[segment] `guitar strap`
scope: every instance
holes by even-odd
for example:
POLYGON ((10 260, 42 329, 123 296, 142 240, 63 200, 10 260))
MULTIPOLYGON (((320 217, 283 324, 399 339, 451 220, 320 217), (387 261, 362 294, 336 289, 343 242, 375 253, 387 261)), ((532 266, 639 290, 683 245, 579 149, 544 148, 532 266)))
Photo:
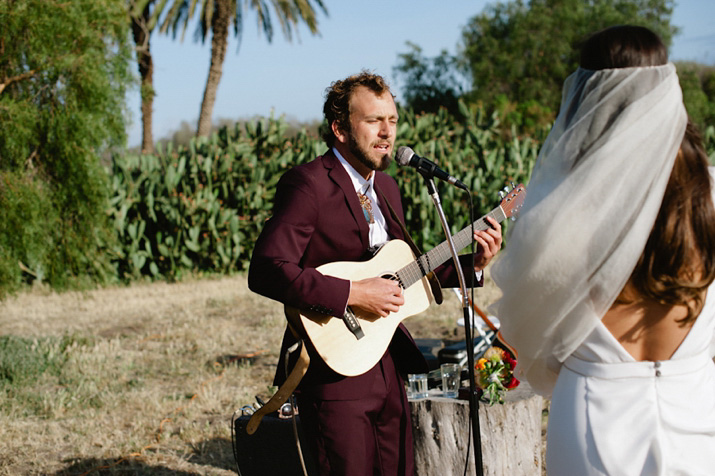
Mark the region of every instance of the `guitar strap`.
MULTIPOLYGON (((289 354, 294 351, 296 346, 301 345, 300 353, 297 361, 291 372, 275 394, 271 397, 267 403, 259 408, 251 417, 246 427, 246 431, 250 435, 256 431, 264 416, 278 410, 281 406, 291 395, 300 382, 307 371, 310 362, 310 358, 305 344, 301 339, 297 343, 287 350, 285 357, 286 366, 289 359, 289 354)), ((290 323, 289 327, 292 333, 297 336, 290 323)))
MULTIPOLYGON (((407 242, 416 258, 422 255, 422 253, 412 239, 405 226, 380 188, 375 183, 375 190, 380 194, 380 199, 384 201, 388 208, 392 217, 399 225, 407 242)), ((432 293, 436 303, 440 305, 443 301, 443 297, 440 283, 432 271, 425 273, 431 288, 432 293)))

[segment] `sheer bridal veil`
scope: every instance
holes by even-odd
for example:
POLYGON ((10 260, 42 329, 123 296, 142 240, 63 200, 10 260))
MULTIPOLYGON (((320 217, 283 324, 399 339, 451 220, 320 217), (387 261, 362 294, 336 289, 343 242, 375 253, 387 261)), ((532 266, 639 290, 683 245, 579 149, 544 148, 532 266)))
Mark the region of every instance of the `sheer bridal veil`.
POLYGON ((594 71, 579 68, 565 81, 560 112, 541 150, 530 181, 525 204, 508 236, 505 249, 492 267, 491 275, 504 294, 490 309, 501 320, 503 337, 518 350, 518 376, 527 380, 537 393, 549 395, 555 383, 560 365, 586 338, 614 301, 629 277, 644 247, 656 218, 674 161, 683 137, 687 120, 675 67, 670 63, 662 66, 610 69, 594 71))

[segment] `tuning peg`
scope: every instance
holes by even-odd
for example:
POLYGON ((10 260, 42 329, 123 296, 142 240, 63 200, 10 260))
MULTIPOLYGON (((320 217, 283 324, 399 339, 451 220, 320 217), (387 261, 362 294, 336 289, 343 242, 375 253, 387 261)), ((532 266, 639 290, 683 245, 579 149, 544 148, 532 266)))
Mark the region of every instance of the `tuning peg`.
POLYGON ((516 221, 517 218, 519 214, 521 207, 522 206, 517 206, 512 209, 512 214, 510 218, 511 221, 516 221))
POLYGON ((504 199, 505 195, 506 197, 506 192, 505 192, 502 190, 501 189, 498 193, 498 194, 500 198, 500 199, 504 199))

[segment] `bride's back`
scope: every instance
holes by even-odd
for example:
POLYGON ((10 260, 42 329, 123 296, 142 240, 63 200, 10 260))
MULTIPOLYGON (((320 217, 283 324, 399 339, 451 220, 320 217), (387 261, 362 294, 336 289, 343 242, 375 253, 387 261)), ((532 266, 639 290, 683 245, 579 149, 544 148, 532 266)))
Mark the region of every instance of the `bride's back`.
POLYGON ((642 300, 626 303, 620 302, 611 307, 602 320, 604 325, 634 359, 638 361, 660 361, 670 359, 687 335, 694 322, 683 323, 682 320, 687 317, 688 309, 686 305, 668 305, 659 303, 651 299, 642 300))
POLYGON ((687 335, 702 309, 707 288, 715 278, 715 209, 712 198, 712 181, 708 168, 708 161, 697 129, 689 123, 671 174, 659 212, 645 248, 626 286, 617 300, 602 319, 603 324, 635 359, 653 361, 670 359, 687 335))

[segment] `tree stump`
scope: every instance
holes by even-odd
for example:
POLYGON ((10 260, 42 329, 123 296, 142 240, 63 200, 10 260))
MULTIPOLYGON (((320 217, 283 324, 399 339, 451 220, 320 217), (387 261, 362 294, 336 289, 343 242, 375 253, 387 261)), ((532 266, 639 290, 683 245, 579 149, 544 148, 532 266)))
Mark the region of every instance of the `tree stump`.
MULTIPOLYGON (((538 476, 542 474, 542 446, 541 427, 543 398, 535 394, 527 384, 522 382, 519 387, 506 393, 505 403, 491 406, 481 401, 479 405, 479 415, 483 465, 483 475, 488 476, 538 476)), ((441 390, 431 390, 428 398, 410 400, 415 451, 416 476, 438 476, 464 475, 465 464, 469 464, 466 475, 475 475, 473 439, 471 432, 468 401, 441 397, 441 390), (467 457, 467 449, 469 449, 469 462, 465 461, 467 457)))

